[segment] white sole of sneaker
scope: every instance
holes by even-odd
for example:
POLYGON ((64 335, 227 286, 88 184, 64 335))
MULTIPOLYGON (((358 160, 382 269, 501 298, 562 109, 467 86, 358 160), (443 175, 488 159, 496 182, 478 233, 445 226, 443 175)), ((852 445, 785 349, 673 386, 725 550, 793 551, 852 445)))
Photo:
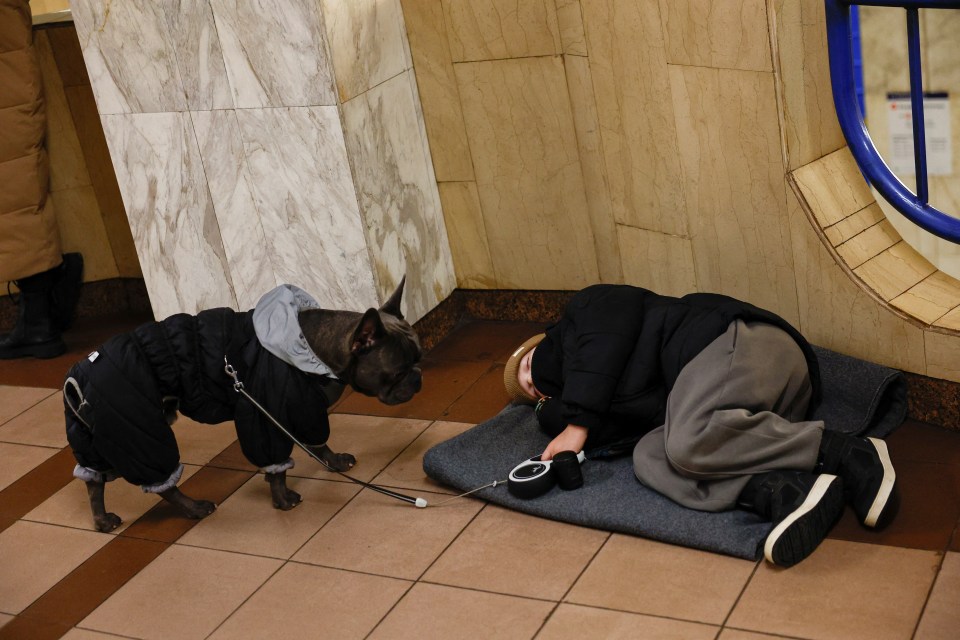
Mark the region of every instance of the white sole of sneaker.
POLYGON ((866 438, 873 444, 877 451, 884 469, 883 478, 877 494, 864 520, 864 525, 868 527, 875 527, 891 495, 895 483, 896 477, 895 471, 892 464, 887 447, 884 441, 874 438, 866 438))
POLYGON ((764 545, 764 555, 767 561, 776 565, 781 565, 774 558, 774 550, 781 537, 799 520, 818 505, 833 483, 838 480, 837 476, 826 474, 820 474, 802 504, 773 528, 767 538, 764 545))

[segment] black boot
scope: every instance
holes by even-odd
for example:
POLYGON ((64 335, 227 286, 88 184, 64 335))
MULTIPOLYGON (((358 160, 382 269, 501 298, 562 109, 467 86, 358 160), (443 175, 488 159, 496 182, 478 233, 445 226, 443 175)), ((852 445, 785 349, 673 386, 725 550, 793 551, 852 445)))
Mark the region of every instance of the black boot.
POLYGON ((13 330, 7 334, 0 335, 0 359, 12 359, 25 357, 52 358, 62 354, 67 351, 53 318, 53 303, 52 292, 60 276, 59 267, 15 281, 20 290, 18 318, 13 330))
POLYGON ((843 480, 847 502, 851 504, 859 519, 866 527, 881 528, 891 521, 899 506, 899 495, 896 483, 896 474, 885 441, 873 438, 862 438, 846 435, 838 432, 825 430, 821 442, 817 471, 840 476, 843 480))
POLYGON ((81 253, 63 253, 63 261, 58 270, 58 278, 52 290, 52 314, 55 326, 60 331, 66 331, 73 324, 83 276, 84 262, 81 253))
POLYGON ((816 476, 808 472, 794 471, 773 471, 753 476, 739 496, 737 506, 758 514, 774 523, 774 527, 764 543, 764 557, 773 564, 784 567, 792 566, 811 554, 825 537, 842 514, 844 506, 842 480, 835 476, 827 474, 816 476))

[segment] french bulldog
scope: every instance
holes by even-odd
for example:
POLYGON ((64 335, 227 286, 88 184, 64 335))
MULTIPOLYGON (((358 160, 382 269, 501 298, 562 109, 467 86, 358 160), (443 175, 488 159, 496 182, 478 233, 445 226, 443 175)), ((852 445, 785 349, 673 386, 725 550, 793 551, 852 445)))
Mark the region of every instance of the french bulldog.
POLYGON ((107 532, 122 524, 119 516, 106 510, 104 500, 105 482, 121 476, 177 506, 189 518, 202 519, 217 509, 213 502, 190 498, 177 487, 182 468, 171 425, 179 413, 199 422, 212 423, 234 419, 244 454, 264 470, 275 509, 290 510, 302 501, 300 495, 286 486, 286 471, 293 463, 264 464, 279 446, 285 458, 291 445, 273 425, 268 430, 250 403, 232 398, 234 380, 224 373, 224 354, 235 364, 246 389, 260 389, 263 397, 253 399, 266 405, 274 394, 262 390, 284 389, 285 397, 272 405, 282 409, 287 420, 306 423, 323 441, 302 440, 331 470, 345 471, 357 463, 353 454, 333 452, 325 443, 329 429, 326 412, 346 387, 390 405, 408 402, 422 387, 420 343, 416 333, 399 310, 405 278, 382 306, 362 312, 322 309, 303 291, 286 284, 263 297, 255 310, 245 314, 222 308, 193 315, 181 314, 116 337, 70 369, 63 391, 68 439, 78 463, 73 475, 85 481, 96 530, 107 532), (185 373, 203 369, 204 375, 197 384, 184 383, 185 373), (243 367, 245 353, 246 359, 260 364, 243 367), (213 390, 195 390, 209 383, 213 390))

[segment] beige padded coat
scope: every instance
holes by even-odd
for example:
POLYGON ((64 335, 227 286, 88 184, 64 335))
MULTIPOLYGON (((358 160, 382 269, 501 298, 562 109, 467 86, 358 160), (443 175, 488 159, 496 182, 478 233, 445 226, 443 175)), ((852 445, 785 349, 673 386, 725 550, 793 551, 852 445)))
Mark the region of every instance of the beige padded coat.
POLYGON ((0 0, 0 283, 26 277, 55 267, 62 262, 59 233, 54 213, 52 199, 48 197, 49 185, 49 163, 45 146, 46 115, 39 61, 33 40, 31 11, 27 0, 0 0))

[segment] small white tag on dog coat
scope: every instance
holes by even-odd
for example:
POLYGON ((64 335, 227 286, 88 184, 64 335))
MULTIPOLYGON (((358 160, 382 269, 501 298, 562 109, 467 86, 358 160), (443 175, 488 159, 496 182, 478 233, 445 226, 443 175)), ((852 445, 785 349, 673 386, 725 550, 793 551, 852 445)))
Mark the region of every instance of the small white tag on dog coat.
POLYGON ((87 358, 90 362, 94 362, 99 356, 99 352, 97 351, 93 351, 95 352, 90 353, 87 358))

